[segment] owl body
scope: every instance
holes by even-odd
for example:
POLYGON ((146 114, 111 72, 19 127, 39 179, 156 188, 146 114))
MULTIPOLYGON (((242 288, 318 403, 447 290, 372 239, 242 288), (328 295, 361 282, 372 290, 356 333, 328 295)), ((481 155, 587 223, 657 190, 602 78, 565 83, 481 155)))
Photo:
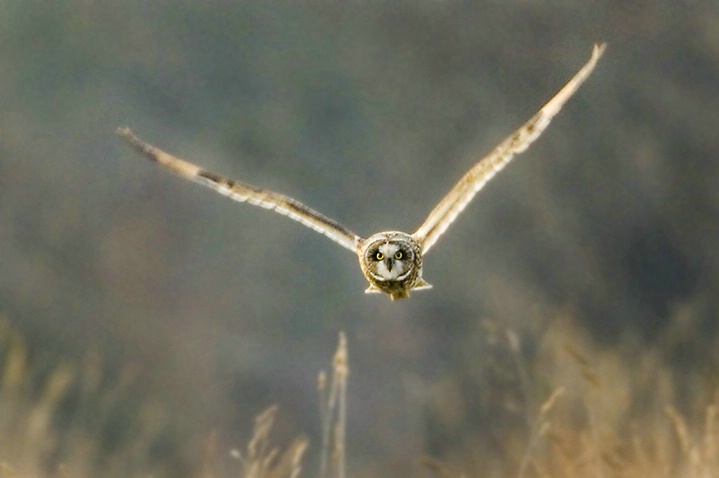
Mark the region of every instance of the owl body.
POLYGON ((606 45, 595 45, 591 58, 558 93, 521 127, 509 136, 478 162, 465 174, 434 208, 421 226, 412 234, 395 231, 380 232, 365 239, 337 222, 292 198, 267 190, 217 175, 176 157, 140 140, 127 128, 118 128, 118 134, 127 140, 131 146, 144 156, 184 178, 211 188, 234 200, 251 204, 280 213, 324 235, 358 256, 362 272, 369 283, 367 293, 385 293, 393 300, 409 297, 410 292, 432 287, 422 278, 423 257, 465 208, 480 189, 518 154, 522 152, 541 135, 552 119, 592 72, 606 45))
POLYGON ((376 234, 366 239, 358 249, 358 256, 362 272, 370 284, 367 293, 386 293, 393 300, 409 297, 409 292, 414 289, 424 289, 432 287, 422 279, 422 247, 412 235, 397 231, 388 231, 376 234))

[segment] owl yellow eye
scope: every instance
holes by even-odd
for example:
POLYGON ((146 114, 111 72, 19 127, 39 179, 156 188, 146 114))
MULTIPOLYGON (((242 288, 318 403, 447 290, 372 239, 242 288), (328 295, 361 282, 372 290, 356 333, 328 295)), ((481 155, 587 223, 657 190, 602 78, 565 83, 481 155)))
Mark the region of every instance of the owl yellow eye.
POLYGON ((401 260, 403 257, 403 253, 401 251, 397 251, 394 255, 394 258, 397 260, 401 260))
POLYGON ((385 257, 383 253, 379 251, 378 250, 375 254, 375 259, 378 261, 380 261, 384 260, 385 257))

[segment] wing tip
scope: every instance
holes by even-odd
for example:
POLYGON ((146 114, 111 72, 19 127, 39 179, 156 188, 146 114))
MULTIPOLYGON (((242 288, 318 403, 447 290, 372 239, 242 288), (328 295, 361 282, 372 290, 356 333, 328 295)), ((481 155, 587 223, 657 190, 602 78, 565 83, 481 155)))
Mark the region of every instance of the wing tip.
POLYGON ((605 51, 607 46, 607 42, 603 42, 599 43, 595 43, 593 48, 592 55, 592 59, 597 60, 603 55, 605 51))
POLYGON ((116 134, 129 143, 129 145, 139 152, 145 155, 150 155, 151 151, 151 148, 137 137, 129 127, 123 126, 116 129, 116 134))
POLYGON ((135 136, 131 129, 127 126, 121 126, 116 129, 115 133, 119 136, 125 139, 127 139, 135 137, 135 136))
MULTIPOLYGON (((163 155, 168 157, 169 155, 151 145, 146 143, 136 136, 132 130, 129 127, 125 126, 124 127, 120 127, 116 130, 116 134, 126 141, 131 147, 139 153, 152 161, 161 163, 170 168, 170 161, 163 159, 163 155)), ((181 171, 175 171, 179 173, 181 171)))

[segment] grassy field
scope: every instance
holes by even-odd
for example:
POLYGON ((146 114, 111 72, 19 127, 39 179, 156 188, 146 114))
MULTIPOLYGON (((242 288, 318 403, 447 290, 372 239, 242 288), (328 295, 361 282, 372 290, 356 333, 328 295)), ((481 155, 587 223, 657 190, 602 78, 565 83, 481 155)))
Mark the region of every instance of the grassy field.
MULTIPOLYGON (((719 397, 716 392, 717 374, 712 366, 680 370, 668 365, 665 348, 645 346, 632 340, 612 347, 597 347, 567 320, 557 319, 537 346, 537 357, 530 361, 523 357, 519 336, 509 330, 496 331, 497 346, 507 351, 524 394, 524 404, 496 403, 498 409, 514 408, 523 419, 493 426, 501 438, 502 453, 490 452, 480 446, 459 449, 440 457, 417 456, 425 476, 447 477, 698 477, 719 476, 719 397)), ((248 444, 225 450, 209 431, 205 454, 188 467, 162 461, 163 451, 182 438, 172 436, 172 420, 159 405, 134 397, 132 370, 122 370, 110 381, 104 374, 100 354, 90 356, 81 364, 58 364, 44 371, 33 370, 33 362, 21 337, 5 325, 0 335, 2 350, 2 371, 0 397, 0 477, 151 477, 170 476, 279 478, 303 476, 337 477, 374 475, 352 460, 352 450, 345 448, 346 437, 353 432, 345 424, 346 407, 351 407, 352 397, 347 395, 350 364, 347 340, 342 335, 329 373, 320 373, 318 382, 321 403, 322 437, 311 441, 303 436, 275 448, 271 431, 278 417, 276 406, 257 414, 248 444)), ((707 357, 707 364, 715 363, 715 357, 707 357)))

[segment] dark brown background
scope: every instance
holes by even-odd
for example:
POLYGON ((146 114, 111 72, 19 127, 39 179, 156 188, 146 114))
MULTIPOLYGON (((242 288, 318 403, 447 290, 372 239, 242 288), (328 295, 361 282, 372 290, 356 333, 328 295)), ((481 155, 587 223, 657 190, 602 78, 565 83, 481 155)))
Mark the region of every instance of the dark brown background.
POLYGON ((719 210, 719 5, 715 1, 505 2, 421 1, 417 2, 41 1, 0 1, 0 315, 24 335, 38 370, 100 350, 109 382, 126 366, 134 370, 137 396, 163 404, 173 428, 157 455, 193 465, 208 431, 217 430, 225 443, 239 443, 248 433, 253 415, 273 402, 283 409, 280 436, 305 433, 317 444, 319 424, 314 384, 317 371, 328 366, 340 330, 348 333, 352 370, 349 450, 351 466, 407 476, 423 453, 439 456, 473 436, 491 444, 492 396, 515 385, 486 389, 490 361, 511 362, 511 357, 489 357, 488 330, 509 328, 517 332, 531 361, 534 343, 557 315, 566 315, 606 348, 629 337, 647 345, 667 340, 667 326, 680 311, 688 312, 697 334, 692 344, 675 344, 666 359, 679 366, 701 362, 702 344, 716 333, 719 210), (415 230, 435 204, 471 164, 532 115, 588 60, 593 42, 609 43, 596 71, 536 144, 486 187, 426 258, 425 277, 435 288, 398 303, 366 294, 356 258, 326 239, 282 217, 230 201, 159 170, 133 153, 113 133, 118 126, 129 125, 144 139, 216 172, 291 195, 365 235, 385 229, 415 230), (432 390, 447 382, 466 406, 433 405, 432 390), (444 406, 460 415, 461 428, 438 419, 444 406))

